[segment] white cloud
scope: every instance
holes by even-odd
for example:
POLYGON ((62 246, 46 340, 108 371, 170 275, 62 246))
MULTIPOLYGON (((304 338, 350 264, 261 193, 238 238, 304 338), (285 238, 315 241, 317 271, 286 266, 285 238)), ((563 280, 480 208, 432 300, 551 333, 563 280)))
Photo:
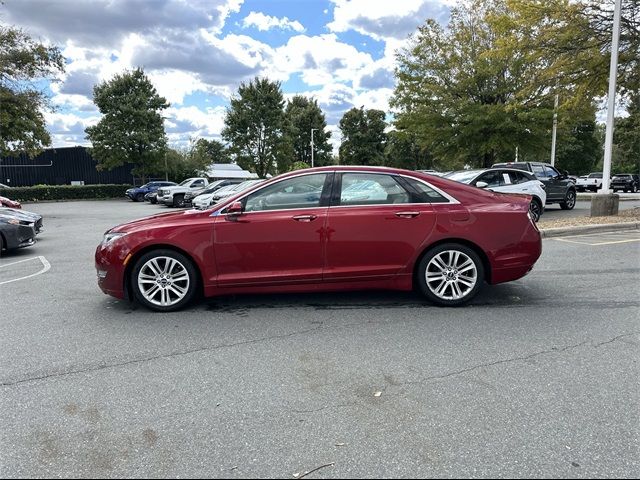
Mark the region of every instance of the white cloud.
POLYGON ((281 18, 266 15, 260 12, 251 11, 248 16, 243 19, 243 27, 246 28, 253 26, 262 31, 266 31, 273 28, 277 28, 285 30, 289 29, 301 33, 305 31, 305 29, 301 23, 297 21, 290 21, 287 17, 281 18))
POLYGON ((454 0, 404 0, 400 3, 388 1, 354 0, 330 0, 335 4, 334 11, 334 19, 326 27, 332 32, 343 32, 354 30, 364 35, 368 35, 377 40, 384 40, 388 38, 404 39, 428 18, 441 19, 448 16, 448 5, 452 4, 454 0))
POLYGON ((367 65, 371 64, 373 60, 370 55, 359 51, 353 46, 339 41, 334 33, 315 36, 300 35, 290 38, 287 44, 276 49, 273 61, 274 75, 281 71, 280 76, 284 73, 286 77, 295 72, 301 72, 303 81, 310 86, 324 85, 336 81, 350 82, 354 77, 355 72, 367 65))

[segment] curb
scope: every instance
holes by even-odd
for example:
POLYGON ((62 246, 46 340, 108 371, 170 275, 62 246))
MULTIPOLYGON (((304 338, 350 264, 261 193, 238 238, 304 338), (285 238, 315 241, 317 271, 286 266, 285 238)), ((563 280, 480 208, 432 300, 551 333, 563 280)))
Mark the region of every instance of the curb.
MULTIPOLYGON (((622 193, 616 193, 616 195, 619 195, 619 202, 628 201, 633 201, 640 200, 640 194, 634 194, 630 193, 626 194, 622 193)), ((578 192, 576 198, 583 201, 590 200, 597 194, 593 193, 582 193, 578 192)))
POLYGON ((625 223, 603 224, 588 225, 568 227, 560 227, 544 229, 540 229, 541 237, 544 238, 549 238, 570 235, 581 235, 593 233, 623 231, 640 229, 640 222, 623 222, 625 223))

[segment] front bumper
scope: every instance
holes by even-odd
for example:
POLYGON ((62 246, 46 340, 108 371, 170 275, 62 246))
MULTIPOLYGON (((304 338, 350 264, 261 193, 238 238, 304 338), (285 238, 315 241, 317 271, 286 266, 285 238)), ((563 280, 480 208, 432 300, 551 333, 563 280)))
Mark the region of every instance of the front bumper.
POLYGON ((35 244, 36 231, 34 226, 22 225, 13 225, 12 228, 3 228, 2 232, 5 242, 5 249, 10 250, 27 247, 31 246, 35 244))
POLYGON ((114 248, 114 244, 112 243, 106 245, 102 243, 96 248, 95 257, 95 267, 97 272, 98 286, 104 293, 121 299, 125 299, 124 282, 125 268, 124 261, 126 257, 125 253, 126 249, 118 248, 114 248))

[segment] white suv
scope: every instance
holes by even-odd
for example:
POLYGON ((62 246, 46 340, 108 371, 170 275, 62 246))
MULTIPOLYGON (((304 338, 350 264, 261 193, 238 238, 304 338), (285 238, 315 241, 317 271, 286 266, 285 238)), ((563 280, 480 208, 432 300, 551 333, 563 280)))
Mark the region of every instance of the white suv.
POLYGON ((497 192, 504 193, 514 193, 532 195, 532 200, 530 206, 530 213, 534 221, 538 221, 544 210, 544 206, 546 202, 546 192, 544 184, 531 173, 526 171, 513 169, 495 168, 490 169, 476 170, 466 170, 453 172, 446 175, 444 177, 452 180, 497 192))

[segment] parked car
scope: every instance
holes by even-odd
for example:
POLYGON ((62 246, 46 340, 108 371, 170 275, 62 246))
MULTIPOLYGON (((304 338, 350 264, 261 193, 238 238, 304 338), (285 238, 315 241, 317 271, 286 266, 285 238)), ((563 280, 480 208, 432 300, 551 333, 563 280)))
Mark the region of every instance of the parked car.
POLYGON ((492 168, 493 169, 469 170, 463 170, 447 174, 445 178, 457 181, 480 188, 502 193, 508 193, 525 194, 531 196, 530 213, 534 221, 538 222, 544 210, 544 206, 546 203, 545 185, 532 174, 523 170, 492 168))
POLYGON ((191 206, 193 199, 200 195, 210 194, 224 187, 231 185, 236 185, 244 181, 241 179, 221 179, 223 180, 218 180, 211 183, 207 186, 201 189, 197 189, 186 192, 184 196, 184 206, 191 206))
POLYGON ((42 217, 36 214, 19 210, 7 208, 0 208, 0 255, 3 251, 7 251, 31 246, 35 244, 37 234, 40 230, 42 225, 42 217))
POLYGON ((474 297, 484 282, 495 284, 519 279, 530 271, 541 254, 541 234, 529 214, 530 198, 519 195, 500 194, 446 179, 411 171, 379 167, 332 166, 307 169, 281 175, 229 197, 210 210, 185 210, 122 224, 107 231, 95 254, 98 283, 104 293, 120 298, 130 298, 155 311, 173 311, 185 306, 201 291, 206 297, 242 293, 306 292, 369 289, 411 290, 415 286, 433 303, 446 306, 462 305, 474 297), (346 186, 372 181, 387 192, 386 198, 373 200, 341 199, 346 186), (314 185, 322 194, 307 200, 296 192, 298 185, 314 185))
POLYGON ((201 209, 206 209, 219 202, 223 199, 236 194, 249 188, 263 181, 264 180, 248 180, 237 184, 228 185, 217 190, 212 193, 197 196, 193 201, 194 208, 201 209))
POLYGON ((153 181, 139 187, 135 187, 127 190, 125 195, 133 201, 138 202, 144 201, 145 195, 151 192, 156 192, 159 188, 164 187, 175 186, 176 184, 175 182, 163 181, 153 181))
POLYGON ((603 183, 603 172, 595 172, 588 175, 579 177, 575 183, 578 192, 583 192, 589 190, 595 192, 601 188, 603 183))
POLYGON ((625 193, 629 191, 635 193, 640 189, 640 179, 639 175, 635 174, 617 174, 612 177, 611 187, 614 193, 622 189, 625 193))
POLYGON ((507 163, 496 163, 491 168, 509 168, 527 171, 534 174, 536 178, 542 182, 545 186, 546 197, 546 204, 551 204, 558 203, 563 210, 570 210, 574 208, 577 196, 576 187, 573 181, 568 176, 567 172, 561 172, 553 166, 547 163, 539 162, 511 162, 507 163))
POLYGON ((150 192, 145 195, 144 200, 149 202, 152 204, 157 204, 157 191, 153 192, 150 192))
POLYGON ((206 187, 209 183, 208 179, 204 177, 195 177, 186 179, 177 186, 163 187, 158 190, 157 201, 161 204, 172 207, 185 207, 184 198, 187 192, 192 191, 198 191, 206 187))
POLYGON ((20 220, 30 222, 34 224, 34 228, 37 234, 43 230, 43 219, 42 215, 32 212, 20 209, 9 208, 7 207, 0 208, 0 213, 7 215, 11 215, 20 220))
POLYGON ((8 198, 1 196, 0 197, 0 207, 5 207, 17 209, 21 209, 22 207, 20 203, 21 202, 14 201, 8 198))

